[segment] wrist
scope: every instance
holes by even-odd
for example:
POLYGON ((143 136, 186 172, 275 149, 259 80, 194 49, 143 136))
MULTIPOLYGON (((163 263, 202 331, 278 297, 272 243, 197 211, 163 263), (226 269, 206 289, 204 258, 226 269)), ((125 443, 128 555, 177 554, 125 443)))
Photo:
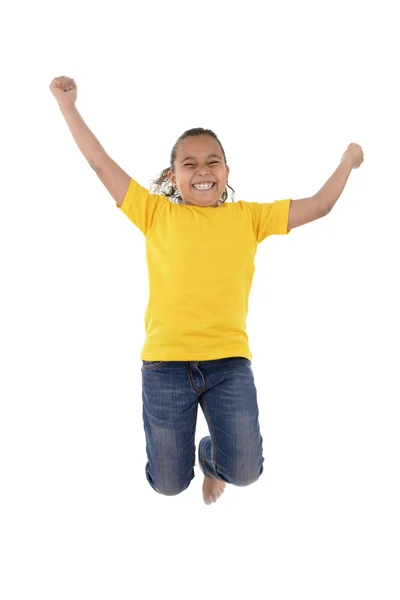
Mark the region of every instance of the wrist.
POLYGON ((59 105, 60 110, 62 113, 66 113, 75 111, 76 109, 76 105, 74 104, 65 106, 59 105))
POLYGON ((346 165, 351 171, 353 168, 353 162, 351 157, 343 157, 340 163, 346 165))

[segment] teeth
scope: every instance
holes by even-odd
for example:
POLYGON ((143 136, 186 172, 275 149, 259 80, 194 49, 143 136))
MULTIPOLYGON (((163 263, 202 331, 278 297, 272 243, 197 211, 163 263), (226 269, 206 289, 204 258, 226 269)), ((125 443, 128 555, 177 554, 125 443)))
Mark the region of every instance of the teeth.
POLYGON ((209 184, 197 184, 193 186, 197 189, 203 190, 208 189, 209 189, 215 184, 211 183, 209 184))

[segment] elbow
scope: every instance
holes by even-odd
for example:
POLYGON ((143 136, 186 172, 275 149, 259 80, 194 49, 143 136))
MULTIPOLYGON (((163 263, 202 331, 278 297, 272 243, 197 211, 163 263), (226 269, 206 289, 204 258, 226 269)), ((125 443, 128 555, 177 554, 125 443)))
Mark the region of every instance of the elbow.
POLYGON ((314 197, 317 199, 318 203, 318 209, 320 217, 321 218, 326 216, 331 212, 332 208, 332 206, 326 202, 326 200, 322 199, 324 198, 317 195, 314 197))
POLYGON ((97 172, 98 168, 97 164, 94 163, 94 161, 87 159, 87 161, 92 170, 95 170, 93 171, 97 172))

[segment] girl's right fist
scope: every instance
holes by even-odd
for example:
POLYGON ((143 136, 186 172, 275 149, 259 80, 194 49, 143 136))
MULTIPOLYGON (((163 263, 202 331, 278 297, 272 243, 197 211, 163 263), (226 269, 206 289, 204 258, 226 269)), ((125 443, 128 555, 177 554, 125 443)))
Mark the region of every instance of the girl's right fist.
POLYGON ((74 105, 76 101, 77 97, 77 86, 74 80, 68 77, 62 76, 53 79, 49 87, 52 93, 56 99, 59 105, 60 109, 67 108, 74 105))

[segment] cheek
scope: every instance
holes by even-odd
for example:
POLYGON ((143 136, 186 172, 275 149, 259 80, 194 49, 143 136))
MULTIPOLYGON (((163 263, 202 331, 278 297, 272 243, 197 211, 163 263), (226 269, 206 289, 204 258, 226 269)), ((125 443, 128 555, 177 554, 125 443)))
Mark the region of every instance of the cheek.
POLYGON ((190 184, 190 174, 188 173, 182 172, 177 175, 177 181, 179 181, 181 186, 190 184))
POLYGON ((222 167, 217 170, 219 171, 215 173, 220 181, 224 181, 226 178, 226 169, 223 167, 222 167))
POLYGON ((186 174, 186 175, 181 176, 180 183, 181 181, 181 187, 184 188, 191 189, 192 184, 191 182, 192 178, 190 174, 186 174))

